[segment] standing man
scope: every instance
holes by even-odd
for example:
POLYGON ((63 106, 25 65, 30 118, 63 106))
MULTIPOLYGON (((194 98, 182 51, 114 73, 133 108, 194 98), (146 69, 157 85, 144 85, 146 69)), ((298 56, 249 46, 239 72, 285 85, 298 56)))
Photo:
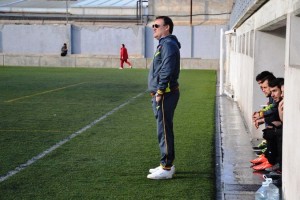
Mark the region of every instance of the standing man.
POLYGON ((121 45, 120 54, 120 69, 123 69, 123 66, 124 62, 128 64, 130 67, 131 69, 132 67, 132 66, 130 62, 128 60, 128 54, 127 49, 126 49, 124 44, 121 45))
POLYGON ((153 29, 153 36, 159 41, 149 73, 148 78, 148 89, 150 90, 152 98, 152 105, 157 125, 157 133, 159 146, 161 155, 160 166, 153 169, 150 169, 147 178, 152 179, 168 179, 172 178, 175 172, 175 167, 173 164, 175 157, 174 142, 173 121, 174 113, 179 97, 179 86, 178 81, 180 69, 180 52, 179 50, 181 46, 176 37, 177 36, 172 35, 174 25, 171 19, 166 16, 160 16, 156 18, 154 25, 152 25, 153 29))

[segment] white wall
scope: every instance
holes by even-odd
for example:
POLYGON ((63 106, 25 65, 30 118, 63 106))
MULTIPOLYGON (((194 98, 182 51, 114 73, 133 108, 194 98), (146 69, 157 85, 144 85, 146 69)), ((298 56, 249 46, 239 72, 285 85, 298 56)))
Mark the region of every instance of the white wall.
POLYGON ((228 37, 227 42, 232 42, 226 45, 235 45, 226 49, 230 49, 229 57, 231 61, 225 62, 231 66, 226 66, 227 71, 226 75, 230 77, 226 77, 226 85, 230 86, 234 93, 234 98, 239 104, 240 109, 248 127, 249 127, 250 135, 254 136, 252 129, 252 114, 254 110, 253 105, 253 87, 254 83, 253 79, 255 79, 254 72, 254 60, 253 53, 250 53, 253 48, 251 48, 250 43, 255 41, 253 36, 251 41, 250 39, 250 35, 253 26, 253 22, 249 23, 251 24, 242 25, 239 30, 238 28, 234 34, 225 36, 228 37))
POLYGON ((79 26, 72 25, 72 46, 73 44, 72 53, 75 54, 84 54, 107 55, 113 55, 118 56, 119 54, 121 44, 125 44, 129 54, 129 56, 138 57, 144 57, 145 52, 144 41, 145 40, 144 27, 142 26, 136 26, 134 25, 128 26, 79 26))
MULTIPOLYGON (((60 54, 60 50, 63 43, 68 43, 69 53, 74 54, 88 55, 111 56, 118 57, 121 43, 126 45, 130 57, 140 57, 152 58, 158 44, 158 41, 153 36, 153 31, 149 24, 148 26, 136 25, 112 26, 108 25, 56 25, 50 24, 46 25, 26 25, 4 24, 0 29, 0 52, 14 54, 60 54)), ((220 25, 204 25, 200 26, 175 26, 173 34, 176 35, 181 45, 181 58, 200 58, 204 60, 211 60, 213 62, 219 59, 220 28, 226 30, 228 26, 220 25)))
MULTIPOLYGON (((257 111, 261 108, 260 105, 267 105, 268 100, 262 92, 255 80, 256 75, 263 71, 269 71, 273 73, 277 77, 284 77, 284 69, 285 47, 285 42, 286 40, 285 35, 285 31, 286 27, 285 26, 282 28, 266 32, 260 31, 255 31, 255 42, 254 49, 255 53, 254 58, 254 65, 253 88, 253 111, 257 111)), ((252 133, 255 138, 261 137, 262 133, 261 131, 263 127, 257 130, 252 124, 252 133)))
POLYGON ((229 76, 227 85, 231 85, 234 90, 234 94, 235 98, 238 102, 250 132, 253 138, 261 138, 262 134, 262 128, 256 130, 252 123, 252 113, 260 109, 260 105, 267 104, 267 99, 260 89, 255 79, 256 75, 263 71, 267 70, 273 72, 276 77, 284 77, 285 44, 285 26, 272 30, 265 28, 257 27, 257 17, 254 16, 250 18, 236 30, 235 36, 231 36, 234 41, 232 45, 236 46, 231 48, 230 59, 228 69, 231 70, 229 76))
POLYGON ((298 148, 300 145, 299 124, 300 118, 300 92, 299 88, 300 74, 300 68, 287 67, 285 79, 285 86, 284 109, 284 118, 283 141, 283 191, 285 199, 290 200, 296 200, 300 199, 300 194, 299 190, 300 186, 300 171, 298 170, 300 166, 300 152, 298 148))
MULTIPOLYGON (((190 58, 213 59, 219 59, 220 37, 220 29, 222 28, 227 31, 228 27, 224 25, 203 25, 199 26, 174 26, 173 34, 177 36, 178 39, 181 44, 181 58, 190 58)), ((150 56, 152 57, 155 50, 159 42, 155 39, 153 45, 153 50, 154 50, 150 56)), ((149 34, 152 38, 152 29, 149 34)))
POLYGON ((224 25, 203 25, 201 26, 195 26, 194 31, 194 42, 193 53, 194 57, 198 58, 207 59, 218 59, 220 55, 219 56, 220 40, 220 29, 224 28, 223 29, 224 31, 228 30, 228 26, 224 25))
POLYGON ((63 43, 69 43, 70 33, 71 35, 70 29, 70 25, 25 25, 7 24, 1 26, 1 47, 0 52, 5 53, 36 53, 57 54, 59 53, 63 43))
MULTIPOLYGON (((284 108, 284 118, 283 141, 283 190, 284 198, 288 200, 300 199, 300 195, 299 191, 300 185, 300 171, 298 170, 300 167, 300 152, 298 148, 300 145, 299 122, 300 120, 300 90, 299 86, 300 78, 300 64, 299 53, 300 41, 299 37, 300 27, 300 17, 295 16, 293 12, 288 15, 287 25, 286 62, 285 75, 284 108)), ((298 1, 298 8, 300 8, 300 4, 298 1)))
POLYGON ((255 137, 259 137, 258 132, 254 130, 249 119, 249 115, 251 108, 246 105, 252 105, 254 111, 258 105, 265 101, 265 99, 255 81, 255 76, 263 70, 268 70, 274 72, 275 76, 284 77, 285 83, 283 141, 283 170, 282 174, 283 186, 283 199, 290 200, 296 200, 300 199, 299 189, 300 185, 300 152, 297 148, 300 144, 299 124, 300 118, 300 89, 299 85, 300 79, 300 41, 299 37, 300 29, 300 1, 296 0, 272 0, 263 5, 260 9, 244 22, 241 26, 236 28, 236 36, 232 35, 232 40, 227 40, 227 45, 235 45, 230 47, 229 61, 226 62, 231 66, 227 66, 228 71, 226 80, 233 90, 239 105, 243 113, 250 131, 255 137), (247 55, 247 49, 243 54, 243 49, 247 46, 247 39, 243 40, 243 35, 245 35, 250 31, 254 31, 253 44, 253 55, 247 55), (251 98, 251 92, 253 93, 251 98))
MULTIPOLYGON (((191 27, 187 26, 174 26, 173 34, 177 37, 179 42, 181 43, 181 47, 180 51, 182 59, 183 58, 190 58, 192 54, 191 53, 191 27)), ((155 47, 158 44, 156 40, 156 44, 155 47)))

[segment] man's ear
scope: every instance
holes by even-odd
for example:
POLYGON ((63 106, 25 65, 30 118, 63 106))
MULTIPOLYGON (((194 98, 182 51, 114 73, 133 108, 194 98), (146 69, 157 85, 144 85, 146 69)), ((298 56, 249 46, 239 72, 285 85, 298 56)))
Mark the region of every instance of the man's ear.
POLYGON ((165 25, 167 31, 168 30, 170 33, 170 25, 165 25))

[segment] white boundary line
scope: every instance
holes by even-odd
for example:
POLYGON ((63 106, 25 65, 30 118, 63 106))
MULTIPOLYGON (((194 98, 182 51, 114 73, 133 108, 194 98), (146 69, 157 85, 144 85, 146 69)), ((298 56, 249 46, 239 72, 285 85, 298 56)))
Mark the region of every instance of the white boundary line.
POLYGON ((135 99, 143 95, 146 92, 143 92, 133 97, 124 103, 115 108, 99 118, 95 120, 86 126, 75 132, 59 142, 54 145, 43 152, 32 158, 25 163, 20 165, 13 170, 9 171, 6 175, 0 176, 0 183, 4 181, 14 175, 25 169, 35 162, 49 154, 61 146, 77 136, 82 133, 91 128, 98 123, 114 113, 123 107, 130 103, 135 99))
POLYGON ((85 82, 80 82, 82 83, 78 83, 70 85, 69 85, 62 87, 54 89, 41 92, 33 94, 20 97, 13 99, 7 100, 4 102, 9 103, 16 101, 18 101, 18 100, 32 97, 45 94, 48 93, 55 92, 57 91, 66 89, 72 87, 83 84, 87 83, 85 82))

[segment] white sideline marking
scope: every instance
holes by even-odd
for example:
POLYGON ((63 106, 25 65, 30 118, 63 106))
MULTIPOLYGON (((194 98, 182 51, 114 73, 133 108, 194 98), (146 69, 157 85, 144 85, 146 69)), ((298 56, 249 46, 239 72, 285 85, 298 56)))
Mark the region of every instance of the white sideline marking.
POLYGON ((130 103, 135 99, 143 95, 146 92, 143 92, 133 97, 124 103, 115 108, 99 118, 95 120, 86 126, 75 132, 59 142, 54 145, 43 152, 32 158, 25 163, 20 165, 13 170, 9 171, 6 175, 0 176, 0 182, 2 182, 14 175, 25 169, 35 162, 49 154, 53 151, 77 136, 82 133, 89 129, 95 125, 99 122, 111 115, 123 107, 130 103))

